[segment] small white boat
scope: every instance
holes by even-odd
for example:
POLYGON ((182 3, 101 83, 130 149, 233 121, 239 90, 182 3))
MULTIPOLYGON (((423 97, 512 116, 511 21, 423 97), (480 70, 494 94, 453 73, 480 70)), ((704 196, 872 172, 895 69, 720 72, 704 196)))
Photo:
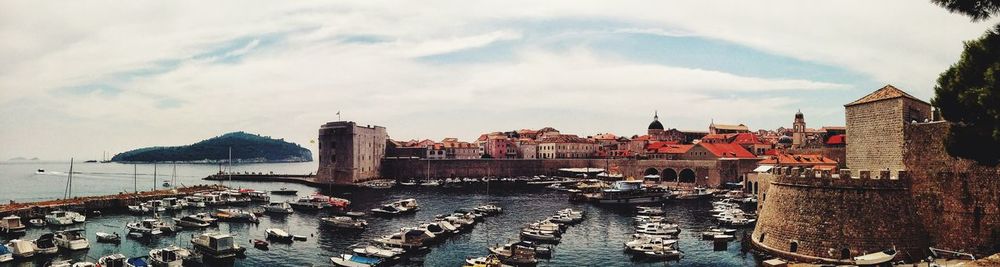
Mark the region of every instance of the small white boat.
POLYGON ((122 254, 113 254, 111 255, 103 256, 98 259, 97 264, 98 266, 107 267, 145 267, 149 266, 145 261, 140 258, 128 258, 122 254))
POLYGON ((639 215, 656 216, 663 215, 666 213, 665 212, 662 208, 658 207, 652 207, 640 206, 636 208, 639 215))
POLYGON ((292 214, 294 211, 291 205, 287 202, 277 202, 275 203, 270 203, 267 205, 263 206, 264 212, 270 214, 279 215, 292 214))
POLYGON ((197 215, 189 215, 184 217, 178 218, 172 218, 176 225, 187 228, 203 228, 211 226, 213 221, 207 220, 204 218, 197 215))
POLYGON ((267 239, 279 241, 290 242, 292 241, 292 235, 281 229, 274 228, 270 228, 265 230, 267 237, 267 239))
POLYGON ((149 253, 149 261, 152 266, 163 267, 182 267, 185 259, 191 256, 190 250, 185 249, 172 245, 165 248, 151 250, 149 253))
POLYGON ((43 227, 47 225, 46 221, 44 219, 36 218, 35 219, 31 219, 27 222, 32 226, 37 227, 43 227))
POLYGON ((889 262, 894 259, 897 253, 894 249, 886 249, 886 250, 874 253, 858 256, 853 258, 856 265, 877 265, 889 262))
POLYGON ((53 211, 45 217, 47 223, 53 225, 69 225, 74 224, 77 220, 77 216, 83 216, 77 213, 68 211, 53 211))
POLYGON ((10 241, 9 241, 6 247, 8 247, 14 258, 29 258, 35 255, 34 245, 31 241, 15 239, 10 241))
POLYGON ((359 255, 343 254, 338 257, 331 257, 332 263, 337 266, 348 267, 363 267, 378 266, 382 261, 382 259, 373 257, 367 257, 359 255))
POLYGON ((115 232, 116 233, 112 233, 96 232, 97 242, 102 243, 113 243, 117 244, 121 242, 121 238, 119 234, 115 232))
POLYGON ((548 234, 544 232, 534 229, 529 229, 521 231, 520 235, 523 240, 527 240, 549 242, 558 242, 562 239, 560 237, 553 234, 548 234))
POLYGON ((333 217, 325 217, 320 219, 321 224, 337 228, 354 229, 361 230, 367 228, 367 223, 365 220, 355 219, 350 217, 342 216, 335 216, 333 217))
POLYGON ((367 246, 359 247, 353 249, 352 251, 357 255, 387 259, 394 259, 406 252, 403 248, 387 248, 378 246, 368 245, 367 246))
POLYGON ((166 225, 159 221, 154 219, 146 219, 139 222, 134 222, 126 224, 126 228, 128 229, 130 234, 138 234, 141 236, 154 236, 163 234, 163 229, 166 225))
POLYGON ((84 229, 74 229, 72 230, 68 230, 56 232, 54 239, 56 244, 60 247, 71 250, 71 251, 89 249, 89 242, 86 237, 83 233, 84 229))

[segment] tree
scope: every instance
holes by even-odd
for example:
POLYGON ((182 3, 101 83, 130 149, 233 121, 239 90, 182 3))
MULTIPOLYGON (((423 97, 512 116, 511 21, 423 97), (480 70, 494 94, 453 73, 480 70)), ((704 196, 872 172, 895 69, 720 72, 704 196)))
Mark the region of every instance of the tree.
POLYGON ((991 165, 1000 163, 1000 24, 984 34, 981 38, 965 42, 965 49, 959 61, 941 74, 935 87, 935 98, 931 101, 939 110, 942 118, 954 123, 948 136, 947 148, 950 155, 976 160, 978 163, 991 165))
POLYGON ((973 21, 982 21, 1000 13, 1000 0, 932 0, 930 1, 954 13, 960 13, 971 17, 973 21))

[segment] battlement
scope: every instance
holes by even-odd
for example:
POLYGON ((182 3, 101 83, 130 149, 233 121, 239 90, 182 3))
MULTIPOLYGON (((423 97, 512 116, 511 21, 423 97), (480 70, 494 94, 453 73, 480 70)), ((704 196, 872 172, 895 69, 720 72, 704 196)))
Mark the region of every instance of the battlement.
POLYGON ((904 189, 908 186, 910 179, 910 174, 904 170, 893 171, 887 170, 882 170, 875 172, 868 170, 858 170, 859 176, 852 176, 853 171, 849 169, 842 169, 837 172, 829 170, 815 170, 811 168, 795 167, 779 167, 771 170, 775 182, 791 185, 810 186, 839 187, 865 188, 872 189, 904 189))

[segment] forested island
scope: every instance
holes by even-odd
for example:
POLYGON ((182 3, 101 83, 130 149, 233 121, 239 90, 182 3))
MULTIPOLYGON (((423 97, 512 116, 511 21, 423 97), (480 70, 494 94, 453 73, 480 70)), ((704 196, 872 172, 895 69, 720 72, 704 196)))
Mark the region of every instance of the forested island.
POLYGON ((111 161, 116 162, 174 162, 197 163, 221 163, 229 160, 231 148, 233 162, 242 163, 285 162, 303 162, 312 161, 311 151, 297 144, 241 131, 229 133, 198 142, 190 145, 166 147, 151 147, 141 148, 121 153, 112 157, 111 161))

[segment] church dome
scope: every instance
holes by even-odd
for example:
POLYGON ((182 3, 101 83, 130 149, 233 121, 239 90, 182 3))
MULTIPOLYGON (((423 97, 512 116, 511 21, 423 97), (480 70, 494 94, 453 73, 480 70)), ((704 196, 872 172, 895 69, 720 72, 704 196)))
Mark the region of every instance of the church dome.
POLYGON ((649 130, 664 130, 664 126, 658 121, 658 114, 654 114, 654 120, 649 124, 648 129, 649 130))
POLYGON ((793 140, 792 139, 790 136, 784 135, 779 138, 778 143, 788 144, 792 143, 793 140))

